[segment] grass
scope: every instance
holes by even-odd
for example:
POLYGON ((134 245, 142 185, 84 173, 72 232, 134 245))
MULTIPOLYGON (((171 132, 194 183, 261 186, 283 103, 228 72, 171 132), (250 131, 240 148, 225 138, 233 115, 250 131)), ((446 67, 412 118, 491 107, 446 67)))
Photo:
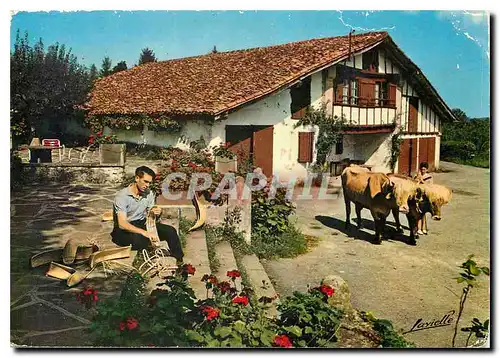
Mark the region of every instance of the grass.
POLYGON ((216 237, 213 226, 205 225, 205 234, 208 254, 210 269, 211 273, 218 273, 220 266, 220 262, 216 250, 216 246, 221 240, 216 237))
POLYGON ((293 224, 289 224, 288 228, 284 233, 276 235, 264 235, 257 232, 252 233, 252 251, 260 258, 271 259, 280 257, 285 258, 291 258, 307 252, 306 236, 299 231, 293 224))
POLYGON ((179 238, 183 249, 184 247, 185 249, 186 241, 186 237, 188 233, 189 228, 193 226, 195 222, 187 219, 182 216, 180 216, 179 221, 179 238))
POLYGON ((455 158, 453 157, 441 158, 442 160, 452 162, 458 164, 473 166, 475 167, 488 168, 490 167, 490 158, 489 153, 481 153, 483 154, 478 154, 478 155, 471 159, 463 160, 465 159, 455 158))

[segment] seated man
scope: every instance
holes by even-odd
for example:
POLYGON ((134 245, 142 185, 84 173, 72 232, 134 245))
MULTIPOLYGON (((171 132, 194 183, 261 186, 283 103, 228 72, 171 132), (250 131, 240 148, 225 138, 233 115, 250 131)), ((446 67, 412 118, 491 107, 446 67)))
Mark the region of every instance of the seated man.
POLYGON ((136 169, 135 174, 135 182, 117 193, 113 207, 113 212, 114 228, 111 234, 114 243, 120 246, 132 245, 132 250, 139 250, 148 248, 152 242, 159 240, 166 240, 172 254, 177 260, 178 264, 182 263, 183 253, 179 237, 175 229, 171 226, 159 223, 156 224, 158 234, 158 238, 147 232, 146 227, 146 219, 150 209, 158 218, 162 214, 162 208, 154 207, 155 201, 155 194, 148 188, 155 175, 153 170, 145 166, 141 166, 136 169))

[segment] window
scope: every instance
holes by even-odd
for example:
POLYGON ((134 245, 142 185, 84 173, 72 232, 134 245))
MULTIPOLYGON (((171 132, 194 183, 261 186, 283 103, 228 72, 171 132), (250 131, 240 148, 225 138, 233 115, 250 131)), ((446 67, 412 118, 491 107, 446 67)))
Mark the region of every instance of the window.
POLYGON ((362 69, 365 70, 372 72, 378 72, 378 52, 375 48, 371 50, 367 51, 362 54, 362 69))
POLYGON ((337 84, 337 97, 335 102, 341 104, 345 104, 345 105, 349 104, 354 105, 358 104, 358 81, 355 79, 348 80, 346 79, 341 82, 337 84))
POLYGON ((341 138, 337 140, 335 144, 335 154, 343 154, 343 138, 341 138))
POLYGON ((295 86, 290 88, 291 98, 291 119, 298 119, 302 118, 305 114, 306 109, 311 103, 311 81, 310 77, 305 78, 307 79, 302 80, 299 84, 295 86))
POLYGON ((387 104, 387 82, 376 82, 375 89, 375 106, 386 106, 387 104))

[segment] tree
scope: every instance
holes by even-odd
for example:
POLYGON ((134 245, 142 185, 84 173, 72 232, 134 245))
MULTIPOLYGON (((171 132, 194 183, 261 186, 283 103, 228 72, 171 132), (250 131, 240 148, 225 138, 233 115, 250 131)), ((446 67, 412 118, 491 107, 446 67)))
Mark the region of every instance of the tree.
POLYGON ((99 76, 99 72, 95 64, 92 64, 89 70, 89 79, 92 84, 99 76))
POLYGON ((465 112, 458 108, 454 108, 456 109, 452 109, 452 112, 457 119, 457 121, 461 122, 465 122, 468 118, 465 112))
POLYGON ((138 64, 141 65, 150 62, 157 62, 157 59, 153 51, 153 50, 150 49, 146 47, 147 48, 143 48, 141 53, 140 56, 138 64))
POLYGON ((111 69, 112 63, 111 59, 109 57, 105 57, 102 62, 100 73, 100 76, 103 77, 110 75, 112 73, 111 69))
POLYGON ((84 102, 92 83, 88 69, 78 63, 77 58, 63 45, 55 44, 48 47, 46 52, 41 38, 33 47, 29 45, 28 32, 22 39, 18 30, 16 37, 14 48, 10 55, 11 106, 10 110, 11 132, 14 140, 27 140, 36 134, 46 134, 61 135, 60 123, 69 118, 77 118, 80 112, 74 108, 84 102))
POLYGON ((112 72, 113 73, 119 72, 125 70, 127 70, 127 65, 125 61, 120 61, 118 64, 113 67, 112 72))

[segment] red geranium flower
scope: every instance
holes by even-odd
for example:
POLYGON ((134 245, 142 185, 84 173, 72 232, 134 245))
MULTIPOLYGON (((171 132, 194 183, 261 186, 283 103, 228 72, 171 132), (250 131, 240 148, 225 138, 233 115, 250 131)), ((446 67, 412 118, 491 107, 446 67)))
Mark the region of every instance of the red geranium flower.
POLYGON ((126 325, 125 322, 121 321, 123 322, 120 322, 119 329, 120 331, 124 331, 126 329, 126 325))
POLYGON ((231 271, 227 271, 227 276, 233 279, 240 277, 241 277, 241 275, 239 271, 237 270, 233 270, 231 271))
POLYGON ((232 303, 237 304, 243 304, 245 306, 249 305, 248 304, 248 297, 244 296, 237 296, 232 299, 232 303))
POLYGON ((94 143, 94 139, 91 137, 90 139, 89 137, 88 144, 90 145, 94 143))
POLYGON ((287 335, 278 335, 274 338, 273 342, 276 346, 281 347, 288 348, 292 348, 292 343, 287 335))
POLYGON ((203 308, 202 306, 202 311, 204 314, 207 320, 209 321, 213 319, 218 317, 220 312, 219 309, 209 306, 204 306, 203 308))
POLYGON ((205 274, 202 278, 201 281, 204 282, 208 282, 215 285, 218 281, 216 277, 217 276, 205 274))
POLYGON ((100 136, 98 137, 102 136, 103 132, 101 131, 100 130, 97 134, 97 136, 100 136))
POLYGON ((184 264, 182 267, 183 271, 187 273, 189 275, 194 275, 196 270, 191 264, 184 264))
POLYGON ((132 317, 130 318, 128 318, 126 322, 126 325, 129 330, 133 330, 137 328, 138 324, 138 320, 132 317))
POLYGON ((328 296, 326 297, 331 297, 334 293, 334 288, 327 285, 321 285, 319 288, 321 292, 322 292, 328 296))
POLYGON ((217 286, 219 290, 223 293, 225 293, 231 291, 231 285, 230 283, 226 281, 223 281, 219 283, 218 282, 217 286))

